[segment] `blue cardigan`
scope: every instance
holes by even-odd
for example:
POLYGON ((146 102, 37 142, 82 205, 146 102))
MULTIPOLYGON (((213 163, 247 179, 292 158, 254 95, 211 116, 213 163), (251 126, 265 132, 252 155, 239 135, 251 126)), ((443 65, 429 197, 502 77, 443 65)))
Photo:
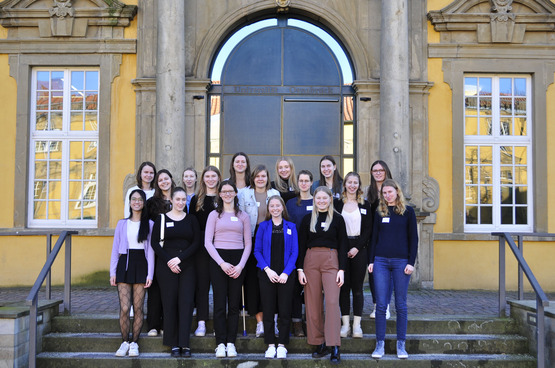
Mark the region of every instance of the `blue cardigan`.
MULTIPOLYGON (((270 219, 259 224, 258 231, 257 229, 254 251, 254 255, 257 261, 257 267, 262 270, 266 267, 270 267, 271 261, 272 220, 270 219)), ((296 269, 296 262, 298 254, 298 239, 296 227, 294 223, 284 220, 283 219, 284 243, 284 268, 283 273, 289 274, 296 269)))

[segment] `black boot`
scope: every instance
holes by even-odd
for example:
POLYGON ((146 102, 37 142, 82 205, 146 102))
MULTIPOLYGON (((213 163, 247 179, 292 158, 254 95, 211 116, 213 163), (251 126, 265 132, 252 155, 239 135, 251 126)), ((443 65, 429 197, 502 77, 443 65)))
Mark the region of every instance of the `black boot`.
POLYGON ((321 358, 325 356, 330 352, 328 348, 325 343, 321 343, 323 344, 318 345, 315 351, 313 352, 312 357, 315 358, 321 358))
POLYGON ((330 362, 335 364, 340 363, 340 357, 339 346, 333 346, 332 348, 331 346, 331 351, 330 362))

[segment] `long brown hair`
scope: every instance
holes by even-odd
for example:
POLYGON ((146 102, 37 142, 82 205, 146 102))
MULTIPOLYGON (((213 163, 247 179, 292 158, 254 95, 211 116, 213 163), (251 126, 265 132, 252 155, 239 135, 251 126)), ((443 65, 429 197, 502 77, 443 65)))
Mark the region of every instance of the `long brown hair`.
POLYGON ((349 172, 345 177, 343 181, 343 190, 341 196, 343 203, 347 203, 347 191, 346 184, 348 180, 351 176, 357 178, 359 185, 359 186, 356 193, 356 199, 355 197, 356 202, 360 204, 364 204, 363 192, 361 188, 361 179, 359 174, 355 172, 349 172))
POLYGON ((324 160, 327 160, 331 162, 335 167, 332 178, 332 188, 333 193, 341 193, 341 183, 342 179, 340 174, 339 173, 335 160, 332 156, 328 155, 324 155, 321 159, 319 163, 320 181, 320 185, 322 185, 327 186, 325 177, 322 173, 321 169, 321 165, 324 160))
MULTIPOLYGON (((195 207, 195 211, 198 212, 202 210, 203 208, 205 198, 207 195, 207 188, 204 182, 204 175, 208 172, 215 172, 218 177, 218 183, 217 188, 221 181, 221 175, 219 170, 216 166, 208 165, 202 172, 200 179, 199 187, 197 195, 197 202, 195 207)), ((214 198, 215 204, 218 198, 214 198)), ((218 193, 216 193, 216 197, 218 197, 218 193)))
POLYGON ((374 202, 380 198, 380 194, 377 187, 377 183, 372 175, 372 171, 375 166, 380 164, 385 171, 386 176, 385 179, 392 179, 392 175, 390 170, 388 166, 384 161, 380 160, 376 160, 376 161, 372 163, 370 170, 370 176, 371 180, 370 185, 367 192, 367 199, 370 204, 374 203, 374 202))
POLYGON ((403 215, 406 210, 406 201, 402 190, 396 181, 392 179, 386 179, 383 183, 380 192, 380 202, 377 210, 381 217, 386 217, 389 215, 389 211, 388 204, 385 199, 383 195, 383 187, 393 187, 397 192, 397 196, 396 203, 394 207, 394 211, 396 214, 403 215))
POLYGON ((295 167, 293 162, 291 158, 286 157, 282 156, 276 162, 275 169, 276 173, 276 177, 274 181, 276 189, 280 192, 289 192, 292 188, 292 191, 297 192, 299 191, 296 174, 295 173, 295 167), (281 161, 284 161, 288 163, 290 168, 290 174, 289 178, 285 181, 279 174, 278 167, 281 161))
POLYGON ((243 152, 238 152, 233 155, 230 163, 230 167, 229 171, 230 173, 230 177, 229 179, 235 183, 236 183, 236 173, 234 167, 234 160, 239 156, 244 156, 246 160, 245 180, 245 184, 247 187, 250 186, 251 182, 250 162, 249 158, 247 154, 243 152))

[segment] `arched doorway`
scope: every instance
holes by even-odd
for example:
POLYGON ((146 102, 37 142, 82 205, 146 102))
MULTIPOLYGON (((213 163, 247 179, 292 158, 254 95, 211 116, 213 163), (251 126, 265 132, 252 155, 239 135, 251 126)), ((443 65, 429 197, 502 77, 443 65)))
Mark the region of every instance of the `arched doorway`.
POLYGON ((346 54, 336 41, 323 29, 301 20, 290 18, 272 18, 244 27, 231 36, 220 50, 212 68, 212 85, 209 91, 208 154, 209 163, 220 167, 226 176, 230 158, 235 152, 243 151, 249 154, 252 164, 266 164, 271 170, 279 156, 291 156, 297 168, 307 168, 317 175, 319 158, 324 155, 333 155, 343 173, 355 169, 355 131, 353 90, 351 86, 353 76, 346 54))

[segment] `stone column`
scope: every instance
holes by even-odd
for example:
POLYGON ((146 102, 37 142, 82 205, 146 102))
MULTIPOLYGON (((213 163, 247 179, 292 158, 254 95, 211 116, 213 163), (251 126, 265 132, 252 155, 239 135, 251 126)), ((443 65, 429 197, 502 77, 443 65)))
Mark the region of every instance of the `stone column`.
POLYGON ((165 168, 171 171, 174 176, 174 180, 178 180, 180 175, 185 157, 185 140, 186 136, 185 119, 185 0, 165 0, 157 2, 158 10, 158 21, 156 83, 157 118, 156 125, 156 163, 157 169, 165 168))
POLYGON ((380 158, 387 163, 395 180, 398 181, 406 195, 410 196, 411 146, 411 141, 409 107, 409 49, 408 26, 408 0, 382 0, 381 23, 380 70, 380 158))

